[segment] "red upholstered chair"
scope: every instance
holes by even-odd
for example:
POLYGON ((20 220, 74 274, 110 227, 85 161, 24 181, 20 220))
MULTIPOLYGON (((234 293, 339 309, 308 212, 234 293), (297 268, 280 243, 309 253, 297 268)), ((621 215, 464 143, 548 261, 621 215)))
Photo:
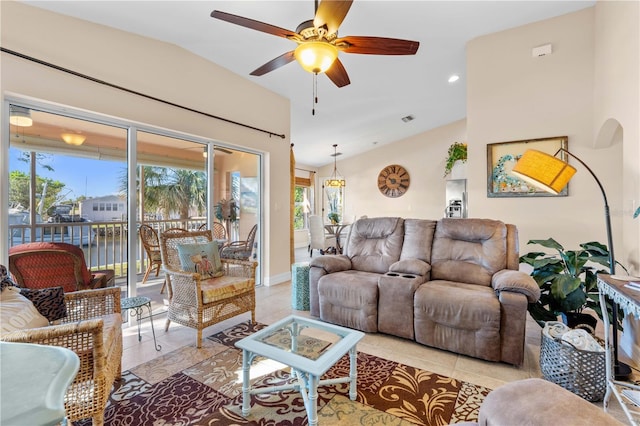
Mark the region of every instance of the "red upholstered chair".
POLYGON ((65 293, 83 290, 109 287, 114 285, 114 270, 108 270, 90 272, 85 263, 84 253, 81 248, 67 243, 38 242, 15 245, 9 249, 9 270, 14 277, 17 284, 22 287, 35 289, 62 286, 65 293))

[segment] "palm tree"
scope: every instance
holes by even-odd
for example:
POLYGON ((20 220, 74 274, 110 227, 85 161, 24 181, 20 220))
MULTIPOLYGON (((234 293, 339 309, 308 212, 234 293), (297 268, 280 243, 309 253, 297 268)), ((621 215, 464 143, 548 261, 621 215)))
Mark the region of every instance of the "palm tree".
MULTIPOLYGON (((140 166, 137 171, 138 175, 136 187, 139 196, 140 186, 139 170, 143 170, 143 192, 145 211, 161 210, 165 217, 169 217, 172 213, 177 212, 180 219, 187 219, 191 208, 195 208, 200 216, 206 209, 207 182, 205 173, 183 169, 176 169, 152 166, 140 166)), ((127 193, 128 181, 125 170, 120 179, 120 190, 123 195, 127 193)))

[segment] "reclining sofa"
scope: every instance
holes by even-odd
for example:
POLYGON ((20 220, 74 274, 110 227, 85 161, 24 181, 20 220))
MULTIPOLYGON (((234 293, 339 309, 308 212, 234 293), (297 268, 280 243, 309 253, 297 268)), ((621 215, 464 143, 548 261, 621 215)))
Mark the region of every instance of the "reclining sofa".
POLYGON ((519 263, 517 230, 515 226, 488 219, 448 219, 434 220, 382 217, 360 219, 352 225, 342 255, 325 255, 311 259, 309 275, 311 315, 328 322, 367 332, 380 332, 414 340, 421 344, 481 359, 519 365, 523 363, 527 305, 538 300, 540 293, 538 285, 528 274, 518 271, 519 263))

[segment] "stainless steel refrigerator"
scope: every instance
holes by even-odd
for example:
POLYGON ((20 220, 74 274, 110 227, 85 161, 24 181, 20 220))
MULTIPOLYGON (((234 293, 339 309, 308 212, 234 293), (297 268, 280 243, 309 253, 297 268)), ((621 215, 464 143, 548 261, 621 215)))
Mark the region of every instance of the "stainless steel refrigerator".
POLYGON ((448 218, 467 218, 467 198, 466 179, 454 179, 446 181, 446 204, 444 216, 448 218))

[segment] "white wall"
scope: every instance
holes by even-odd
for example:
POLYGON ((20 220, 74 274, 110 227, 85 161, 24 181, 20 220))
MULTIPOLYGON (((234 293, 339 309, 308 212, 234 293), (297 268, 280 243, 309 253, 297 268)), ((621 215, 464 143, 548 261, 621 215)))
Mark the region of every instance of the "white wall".
MULTIPOLYGON (((622 203, 621 208, 623 233, 621 238, 616 245, 616 258, 629 267, 632 274, 640 277, 640 219, 633 219, 632 214, 640 204, 640 17, 640 2, 603 1, 596 4, 595 25, 595 71, 594 134, 596 145, 608 143, 603 134, 608 122, 615 121, 619 126, 619 135, 614 135, 613 140, 621 136, 623 148, 622 167, 622 203)), ((628 316, 624 324, 625 332, 619 342, 620 348, 633 359, 640 360, 640 320, 631 320, 628 316)))
MULTIPOLYGON (((370 217, 385 216, 394 216, 437 219, 443 217, 445 206, 445 180, 443 176, 447 149, 454 141, 463 141, 467 140, 465 121, 461 120, 426 132, 364 153, 354 158, 350 158, 337 162, 338 171, 346 177, 345 218, 358 217, 365 215, 370 217), (383 168, 392 164, 402 165, 408 172, 411 180, 409 189, 401 198, 388 198, 379 191, 377 185, 378 175, 383 168)), ((333 170, 333 164, 321 168, 318 172, 319 177, 330 176, 333 170)), ((317 194, 317 199, 322 200, 321 196, 317 194)))
MULTIPOLYGON (((289 192, 279 189, 289 187, 290 101, 218 66, 175 46, 14 2, 0 2, 1 36, 3 47, 130 89, 232 120, 287 135, 283 140, 259 132, 165 105, 76 77, 3 53, 0 89, 3 97, 14 94, 179 131, 263 152, 265 156, 264 263, 263 270, 267 283, 279 282, 290 277, 289 256, 271 256, 271 253, 289 253, 289 192)), ((7 253, 6 240, 0 241, 0 259, 6 263, 7 253)), ((0 174, 7 175, 7 163, 4 157, 0 162, 0 174)), ((7 223, 6 210, 0 209, 0 223, 7 223)), ((9 205, 4 191, 3 205, 9 205)), ((9 132, 4 128, 3 137, 9 132)), ((3 141, 3 149, 9 142, 3 141)))

